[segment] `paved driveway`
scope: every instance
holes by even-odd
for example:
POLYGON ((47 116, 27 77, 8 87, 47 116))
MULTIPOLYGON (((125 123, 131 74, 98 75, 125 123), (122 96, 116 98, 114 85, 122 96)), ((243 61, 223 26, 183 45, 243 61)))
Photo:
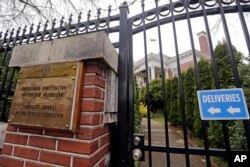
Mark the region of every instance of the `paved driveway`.
MULTIPOLYGON (((152 145, 158 145, 165 146, 165 135, 164 126, 153 120, 151 120, 151 133, 152 145)), ((152 166, 155 167, 166 167, 166 154, 164 153, 152 152, 152 166)), ((170 146, 180 147, 184 147, 184 142, 182 138, 178 135, 170 128, 169 129, 169 136, 170 146)), ((179 154, 170 154, 170 157, 171 167, 185 167, 185 155, 179 154)), ((198 156, 190 155, 190 166, 193 167, 206 167, 206 161, 204 156, 198 156)), ((149 143, 148 142, 148 140, 147 119, 143 118, 142 121, 142 127, 144 131, 145 139, 145 144, 149 143)), ((140 167, 148 167, 148 155, 146 151, 145 160, 145 161, 141 163, 140 167)))

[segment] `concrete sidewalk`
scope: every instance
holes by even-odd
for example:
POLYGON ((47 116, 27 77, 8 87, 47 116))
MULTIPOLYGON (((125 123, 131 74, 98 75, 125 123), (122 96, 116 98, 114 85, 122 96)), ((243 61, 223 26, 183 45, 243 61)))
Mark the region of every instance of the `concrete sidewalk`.
MULTIPOLYGON (((151 145, 158 145, 166 147, 165 146, 165 133, 164 126, 155 121, 151 119, 151 145)), ((152 152, 152 166, 155 167, 167 167, 166 163, 167 159, 166 157, 166 153, 152 152)), ((185 154, 170 154, 170 157, 171 167, 185 167, 186 165, 185 154)), ((184 140, 178 135, 174 132, 170 129, 168 129, 170 146, 179 147, 183 147, 184 149, 184 140)), ((204 156, 198 156, 190 155, 190 166, 193 167, 206 167, 206 161, 204 156)), ((142 127, 144 132, 145 138, 145 144, 148 144, 148 134, 147 119, 143 117, 142 122, 142 127)), ((146 152, 145 155, 145 161, 140 163, 140 167, 148 167, 148 152, 146 152)))

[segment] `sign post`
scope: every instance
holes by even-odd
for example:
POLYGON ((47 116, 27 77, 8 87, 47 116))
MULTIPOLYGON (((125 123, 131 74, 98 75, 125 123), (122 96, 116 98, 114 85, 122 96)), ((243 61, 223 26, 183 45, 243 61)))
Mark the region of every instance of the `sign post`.
POLYGON ((225 89, 207 90, 197 91, 199 105, 201 118, 203 120, 234 120, 245 119, 249 119, 249 115, 243 91, 241 88, 235 88, 233 89, 225 89))

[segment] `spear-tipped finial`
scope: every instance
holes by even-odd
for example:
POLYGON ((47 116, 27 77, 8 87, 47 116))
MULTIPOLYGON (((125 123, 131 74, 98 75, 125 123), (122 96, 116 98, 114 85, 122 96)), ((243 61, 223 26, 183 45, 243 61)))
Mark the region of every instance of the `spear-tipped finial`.
POLYGON ((30 29, 29 33, 32 33, 34 24, 32 23, 30 27, 30 29))
POLYGON ((91 10, 89 10, 87 15, 89 20, 90 17, 91 15, 91 10))
POLYGON ((12 28, 11 35, 11 37, 14 33, 14 30, 16 29, 12 28))
POLYGON ((21 30, 21 27, 19 27, 16 32, 16 36, 18 36, 21 30))
POLYGON ((97 14, 100 15, 101 13, 101 8, 98 8, 97 10, 97 14))
POLYGON ((78 24, 80 22, 82 13, 81 11, 78 16, 78 24))
POLYGON ((41 22, 39 22, 37 26, 37 28, 36 32, 39 32, 39 30, 41 26, 41 22))
POLYGON ((52 23, 52 27, 54 27, 56 23, 56 19, 53 19, 52 23))
POLYGON ((27 25, 25 25, 23 29, 23 36, 25 34, 27 27, 27 25))
POLYGON ((144 4, 145 0, 141 0, 141 5, 143 9, 145 6, 145 2, 144 4))
POLYGON ((69 24, 71 24, 73 15, 71 12, 69 19, 69 24))

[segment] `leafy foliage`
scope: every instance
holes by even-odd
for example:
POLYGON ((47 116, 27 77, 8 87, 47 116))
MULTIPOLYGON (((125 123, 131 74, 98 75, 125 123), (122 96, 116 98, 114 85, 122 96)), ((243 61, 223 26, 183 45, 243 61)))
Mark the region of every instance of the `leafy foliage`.
POLYGON ((169 115, 169 121, 172 125, 176 126, 180 126, 181 124, 181 114, 180 112, 178 102, 179 102, 178 83, 178 78, 176 77, 174 78, 173 78, 171 82, 170 103, 171 103, 169 115))
POLYGON ((195 98, 195 93, 193 92, 196 92, 195 81, 195 77, 194 70, 193 68, 189 68, 185 74, 185 78, 183 82, 185 95, 185 112, 187 125, 189 130, 192 131, 193 131, 194 127, 193 128, 194 118, 194 103, 193 99, 195 98))
POLYGON ((135 133, 139 133, 141 130, 141 116, 139 110, 139 104, 140 106, 139 97, 139 90, 138 85, 136 79, 134 81, 134 131, 135 133))

